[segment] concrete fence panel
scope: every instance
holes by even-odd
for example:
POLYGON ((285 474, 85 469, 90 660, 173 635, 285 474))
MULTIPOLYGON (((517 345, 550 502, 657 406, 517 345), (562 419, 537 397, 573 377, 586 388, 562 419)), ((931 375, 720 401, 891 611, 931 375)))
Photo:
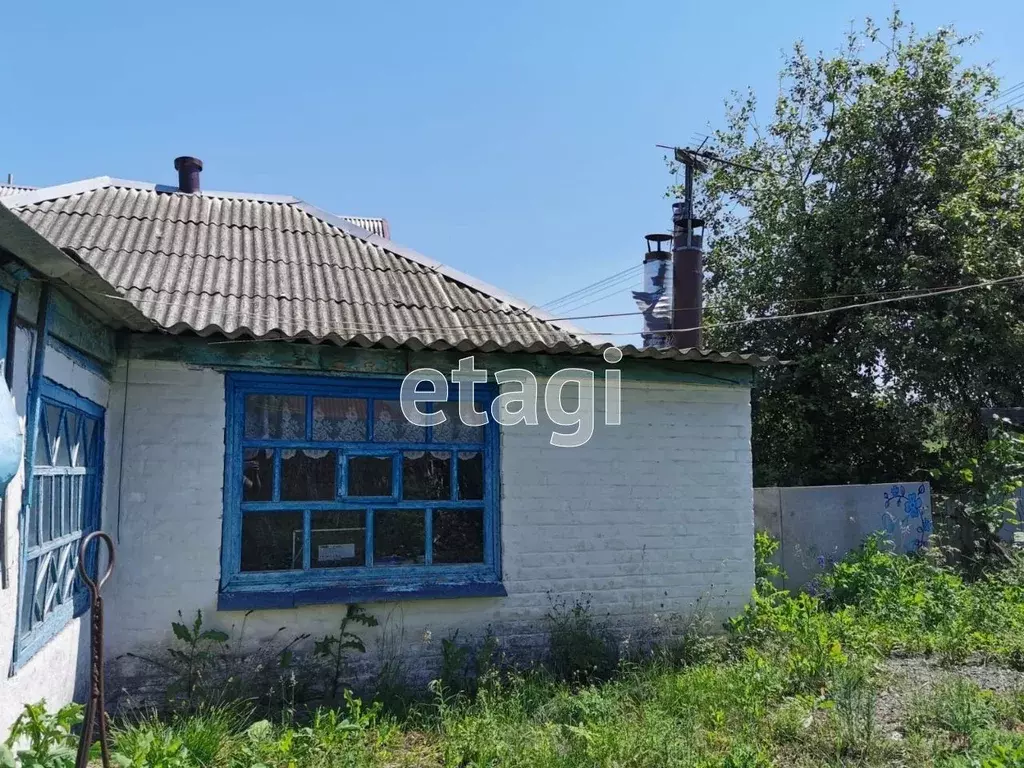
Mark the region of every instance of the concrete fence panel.
POLYGON ((925 543, 932 529, 930 486, 926 483, 900 482, 864 485, 757 488, 754 492, 755 526, 780 540, 779 561, 786 573, 785 586, 792 589, 806 585, 829 564, 857 547, 871 534, 880 533, 899 551, 913 552, 925 543))

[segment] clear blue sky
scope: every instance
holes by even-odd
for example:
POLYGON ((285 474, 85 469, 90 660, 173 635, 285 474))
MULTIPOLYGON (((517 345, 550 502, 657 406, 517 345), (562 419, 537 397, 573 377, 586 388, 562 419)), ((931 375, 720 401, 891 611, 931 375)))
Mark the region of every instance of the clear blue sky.
MULTIPOLYGON (((728 92, 751 85, 763 99, 773 99, 782 50, 800 37, 813 49, 835 50, 850 22, 870 14, 881 21, 893 8, 887 0, 791 0, 775 2, 429 2, 175 2, 167 3, 5 3, 0 15, 0 56, 6 71, 0 97, 0 181, 13 172, 17 183, 43 185, 103 174, 174 184, 173 157, 187 153, 203 158, 206 189, 292 194, 335 213, 387 216, 394 240, 539 304, 641 261, 644 233, 668 228, 667 173, 657 143, 686 143, 720 121, 728 92)), ((993 65, 1009 85, 1024 80, 1024 4, 1008 0, 922 0, 900 4, 905 17, 923 29, 953 22, 960 30, 984 33, 972 55, 993 65)), ((614 295, 579 310, 586 314, 636 310, 623 284, 614 295)), ((639 320, 631 317, 583 323, 602 331, 636 330, 639 320)))

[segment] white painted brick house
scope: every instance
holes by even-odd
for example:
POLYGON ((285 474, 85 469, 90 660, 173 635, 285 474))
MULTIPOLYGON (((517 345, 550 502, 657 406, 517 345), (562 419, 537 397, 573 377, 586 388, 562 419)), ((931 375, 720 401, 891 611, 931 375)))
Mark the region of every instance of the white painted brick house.
MULTIPOLYGON (((293 199, 199 192, 197 166, 185 159, 177 188, 103 178, 0 197, 0 297, 17 297, 4 323, 16 329, 4 358, 24 432, 44 436, 26 443, 25 465, 6 490, 3 560, 9 585, 0 594, 0 658, 11 661, 10 674, 0 677, 0 734, 25 703, 43 698, 56 707, 81 691, 88 638, 79 588, 72 579, 77 541, 89 530, 104 529, 117 543, 117 569, 105 590, 108 670, 115 687, 142 685, 140 664, 124 654, 159 653, 170 641, 170 621, 201 608, 210 626, 245 628, 246 645, 266 643, 281 627, 315 636, 335 630, 348 603, 357 602, 386 622, 366 637, 391 632, 424 672, 437 652, 422 637, 482 636, 489 628, 511 644, 537 645, 553 599, 591 599, 594 612, 626 630, 648 626, 655 615, 688 614, 699 600, 719 619, 740 609, 753 585, 749 386, 758 358, 693 349, 624 349, 610 364, 584 333, 401 246, 367 229, 293 199), (552 424, 541 406, 539 423, 466 425, 455 418, 457 391, 469 391, 480 412, 504 415, 518 386, 496 385, 493 372, 514 367, 536 378, 541 393, 569 367, 595 379, 593 436, 579 448, 556 447, 551 434, 570 434, 579 425, 552 424), (448 394, 427 407, 451 417, 428 428, 401 419, 398 390, 406 373, 430 366, 448 375, 469 355, 489 380, 475 388, 453 379, 448 394), (608 371, 620 371, 620 425, 604 423, 616 390, 608 371)), ((564 412, 592 402, 572 386, 560 391, 564 412)))

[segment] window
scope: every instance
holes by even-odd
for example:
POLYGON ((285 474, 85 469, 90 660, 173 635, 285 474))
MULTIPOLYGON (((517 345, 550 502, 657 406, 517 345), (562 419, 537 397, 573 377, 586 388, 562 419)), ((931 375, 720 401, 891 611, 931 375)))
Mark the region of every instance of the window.
POLYGON ((79 546, 83 535, 98 528, 100 507, 104 409, 47 379, 41 381, 40 421, 34 448, 32 502, 22 520, 22 551, 18 627, 18 662, 22 662, 29 657, 72 618, 87 609, 87 597, 77 573, 79 546))
MULTIPOLYGON (((405 420, 398 400, 401 381, 235 373, 227 376, 228 418, 220 607, 227 610, 360 600, 505 594, 500 585, 498 534, 497 425, 469 427, 459 421, 455 386, 450 387, 452 402, 420 405, 445 411, 446 422, 428 429, 405 420)), ((477 385, 478 410, 488 410, 495 392, 477 385)))

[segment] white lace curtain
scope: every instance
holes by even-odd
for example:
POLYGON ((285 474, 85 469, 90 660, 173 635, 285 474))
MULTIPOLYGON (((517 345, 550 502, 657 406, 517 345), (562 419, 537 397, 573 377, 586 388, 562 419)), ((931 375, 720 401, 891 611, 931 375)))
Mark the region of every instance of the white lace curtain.
MULTIPOLYGON (((304 440, 305 434, 306 396, 282 395, 248 395, 245 406, 245 437, 254 439, 304 440)), ((367 400, 355 398, 313 397, 312 440, 317 441, 335 441, 358 442, 367 440, 367 400)), ((374 405, 374 442, 425 442, 427 429, 411 423, 406 419, 397 400, 375 400, 374 405)), ((434 440, 440 442, 478 443, 483 441, 483 427, 466 426, 459 417, 458 404, 453 402, 439 405, 448 417, 444 423, 433 428, 434 440)), ((328 451, 306 449, 303 453, 313 458, 322 458, 328 451)), ((290 458, 295 451, 285 451, 284 458, 290 458)))

